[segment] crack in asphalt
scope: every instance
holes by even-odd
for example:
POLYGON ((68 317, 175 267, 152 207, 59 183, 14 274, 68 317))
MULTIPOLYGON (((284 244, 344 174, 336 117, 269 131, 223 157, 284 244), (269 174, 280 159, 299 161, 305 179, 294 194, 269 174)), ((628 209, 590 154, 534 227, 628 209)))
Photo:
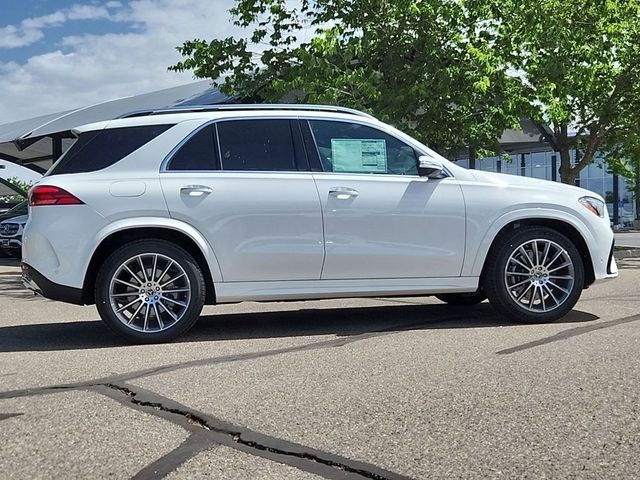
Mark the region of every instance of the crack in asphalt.
MULTIPOLYGON (((149 368, 122 374, 75 383, 54 385, 30 389, 0 392, 0 399, 6 399, 51 394, 74 390, 84 390, 93 391, 109 397, 128 407, 163 418, 186 429, 191 434, 180 446, 144 468, 134 477, 138 479, 162 478, 202 451, 215 445, 223 445, 248 454, 261 457, 329 478, 367 478, 375 480, 405 480, 409 478, 374 466, 259 433, 193 410, 170 399, 138 387, 131 387, 125 382, 146 377, 168 373, 187 368, 245 361, 291 353, 340 347, 371 338, 409 331, 426 325, 441 324, 467 318, 465 311, 457 311, 451 315, 437 319, 396 325, 376 331, 277 349, 207 358, 149 368)), ((507 354, 615 325, 640 319, 640 314, 621 319, 570 329, 548 338, 496 352, 498 354, 507 354)), ((475 312, 478 317, 486 316, 479 312, 475 312)))
POLYGON ((187 368, 250 360, 296 352, 342 347, 346 345, 371 338, 404 332, 428 324, 449 322, 464 318, 458 313, 433 322, 428 320, 397 325, 377 331, 272 350, 201 359, 157 367, 75 383, 55 385, 35 388, 0 392, 0 399, 7 399, 52 394, 75 390, 95 391, 116 400, 121 404, 139 408, 148 413, 155 411, 158 416, 179 424, 191 432, 191 436, 179 447, 141 470, 136 477, 140 479, 162 478, 176 469, 190 458, 215 443, 227 446, 251 455, 263 457, 272 461, 292 466, 330 479, 365 478, 376 480, 405 480, 409 478, 374 466, 328 453, 319 451, 277 438, 268 436, 239 427, 203 414, 195 414, 183 406, 167 407, 167 403, 179 405, 172 400, 152 392, 144 393, 150 400, 139 400, 141 388, 135 394, 124 382, 187 368), (211 438, 204 440, 199 436, 194 436, 193 428, 206 430, 211 438), (125 402, 108 393, 116 390, 127 396, 129 401, 125 402), (179 416, 184 422, 176 422, 173 416, 179 416))
POLYGON ((0 421, 5 420, 16 417, 24 415, 24 413, 0 413, 0 421))
POLYGON ((124 405, 138 407, 142 411, 156 415, 185 427, 191 432, 190 437, 172 452, 140 471, 134 478, 141 479, 160 478, 173 471, 189 459, 212 445, 223 445, 247 453, 274 461, 329 478, 365 478, 375 480, 408 480, 408 477, 384 470, 372 465, 349 459, 327 452, 317 450, 279 438, 268 436, 191 409, 168 398, 144 389, 127 385, 107 384, 91 390, 106 395, 124 405), (205 436, 194 433, 194 428, 206 431, 209 435, 205 436), (104 387, 119 393, 120 398, 110 394, 104 387))
POLYGON ((88 388, 111 383, 115 384, 189 368, 196 367, 253 360, 285 354, 341 347, 361 341, 382 336, 405 332, 422 326, 445 323, 466 318, 463 312, 458 313, 445 317, 441 317, 434 321, 427 320, 396 325, 385 329, 355 335, 348 337, 342 337, 294 346, 263 351, 221 356, 217 357, 211 357, 144 369, 126 373, 97 378, 80 382, 8 391, 0 391, 0 399, 16 398, 50 394, 65 390, 88 388))
POLYGON ((496 354, 501 355, 506 355, 533 348, 558 341, 564 340, 591 332, 640 320, 640 314, 634 315, 590 325, 576 327, 559 332, 551 336, 533 341, 520 345, 497 351, 496 354))
POLYGON ((164 455, 157 460, 146 466, 130 478, 133 480, 154 480, 164 478, 176 470, 183 464, 203 451, 213 446, 214 442, 203 433, 191 433, 184 442, 167 454, 164 455))

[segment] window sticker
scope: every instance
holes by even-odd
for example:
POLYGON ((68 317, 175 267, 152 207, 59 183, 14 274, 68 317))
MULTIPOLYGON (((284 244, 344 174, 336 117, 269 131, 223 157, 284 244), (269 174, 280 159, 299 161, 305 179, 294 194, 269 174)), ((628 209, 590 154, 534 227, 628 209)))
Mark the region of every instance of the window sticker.
POLYGON ((387 166, 386 141, 383 139, 339 139, 331 138, 333 172, 342 172, 387 173, 387 166))

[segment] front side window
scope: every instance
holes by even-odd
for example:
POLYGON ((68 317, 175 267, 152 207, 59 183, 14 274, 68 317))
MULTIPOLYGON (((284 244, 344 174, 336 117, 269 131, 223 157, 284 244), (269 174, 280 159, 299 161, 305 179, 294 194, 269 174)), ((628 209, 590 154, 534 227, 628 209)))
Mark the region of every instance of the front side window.
POLYGON ((88 132, 80 134, 77 140, 47 175, 80 173, 97 171, 111 166, 149 142, 170 128, 173 125, 147 125, 131 127, 114 128, 88 132))
POLYGON ((190 137, 175 153, 172 157, 167 166, 167 170, 172 171, 204 171, 219 170, 220 166, 217 143, 215 137, 215 129, 214 125, 209 125, 202 128, 190 137))
POLYGON ((374 128, 358 124, 337 121, 311 120, 309 122, 317 147, 324 172, 331 172, 377 174, 417 175, 417 158, 414 149, 392 136, 374 128))
POLYGON ((217 123, 222 169, 229 171, 239 170, 260 171, 296 171, 295 153, 291 123, 288 119, 266 119, 262 120, 245 120, 225 121, 217 123))

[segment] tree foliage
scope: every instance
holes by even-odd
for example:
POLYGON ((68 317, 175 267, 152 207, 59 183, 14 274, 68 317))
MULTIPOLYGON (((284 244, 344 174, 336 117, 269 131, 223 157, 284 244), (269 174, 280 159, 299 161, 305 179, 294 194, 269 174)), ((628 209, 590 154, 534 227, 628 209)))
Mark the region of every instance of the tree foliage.
POLYGON ((516 105, 518 82, 506 75, 505 62, 491 46, 494 40, 489 24, 482 27, 484 11, 461 2, 434 0, 304 0, 294 3, 284 0, 238 0, 231 12, 236 24, 248 29, 250 37, 187 41, 178 49, 185 59, 170 69, 193 70, 197 77, 215 79, 225 93, 260 98, 271 103, 294 97, 297 102, 335 104, 365 110, 415 135, 441 151, 451 152, 462 149, 471 143, 483 147, 496 147, 502 129, 517 124, 516 105))
POLYGON ((516 126, 520 117, 534 119, 549 144, 560 153, 562 181, 573 183, 579 171, 592 161, 596 152, 612 148, 612 142, 631 138, 628 132, 640 104, 640 4, 638 0, 540 0, 531 3, 518 0, 274 0, 237 0, 231 14, 237 25, 247 28, 247 37, 188 41, 178 48, 184 59, 169 69, 180 71, 193 70, 196 77, 212 79, 225 93, 272 102, 287 101, 337 104, 364 110, 413 134, 443 153, 459 152, 471 144, 478 150, 495 149, 503 129, 516 126), (572 149, 578 151, 574 163, 569 155, 572 149))
POLYGON ((640 105, 640 2, 633 0, 539 0, 535 2, 522 2, 518 0, 501 0, 492 6, 492 16, 499 22, 498 49, 511 52, 509 70, 520 77, 524 91, 523 96, 527 99, 522 115, 532 119, 541 126, 548 125, 547 140, 561 156, 560 171, 563 181, 573 184, 578 173, 591 162, 599 151, 619 149, 619 142, 634 141, 635 115, 640 105), (576 157, 572 163, 569 152, 576 149, 576 157))

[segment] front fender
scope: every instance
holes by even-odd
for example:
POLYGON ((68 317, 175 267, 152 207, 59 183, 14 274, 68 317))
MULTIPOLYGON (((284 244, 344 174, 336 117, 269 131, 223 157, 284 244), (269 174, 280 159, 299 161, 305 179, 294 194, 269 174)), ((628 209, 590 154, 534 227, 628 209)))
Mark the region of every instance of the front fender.
POLYGON ((480 276, 488 253, 494 240, 498 234, 505 226, 518 221, 537 219, 554 220, 561 221, 570 225, 576 229, 590 248, 596 241, 593 234, 587 225, 574 215, 564 211, 550 208, 522 208, 505 213, 490 224, 481 237, 480 241, 475 245, 471 244, 474 242, 468 242, 468 249, 466 257, 470 260, 463 267, 463 276, 480 276))

